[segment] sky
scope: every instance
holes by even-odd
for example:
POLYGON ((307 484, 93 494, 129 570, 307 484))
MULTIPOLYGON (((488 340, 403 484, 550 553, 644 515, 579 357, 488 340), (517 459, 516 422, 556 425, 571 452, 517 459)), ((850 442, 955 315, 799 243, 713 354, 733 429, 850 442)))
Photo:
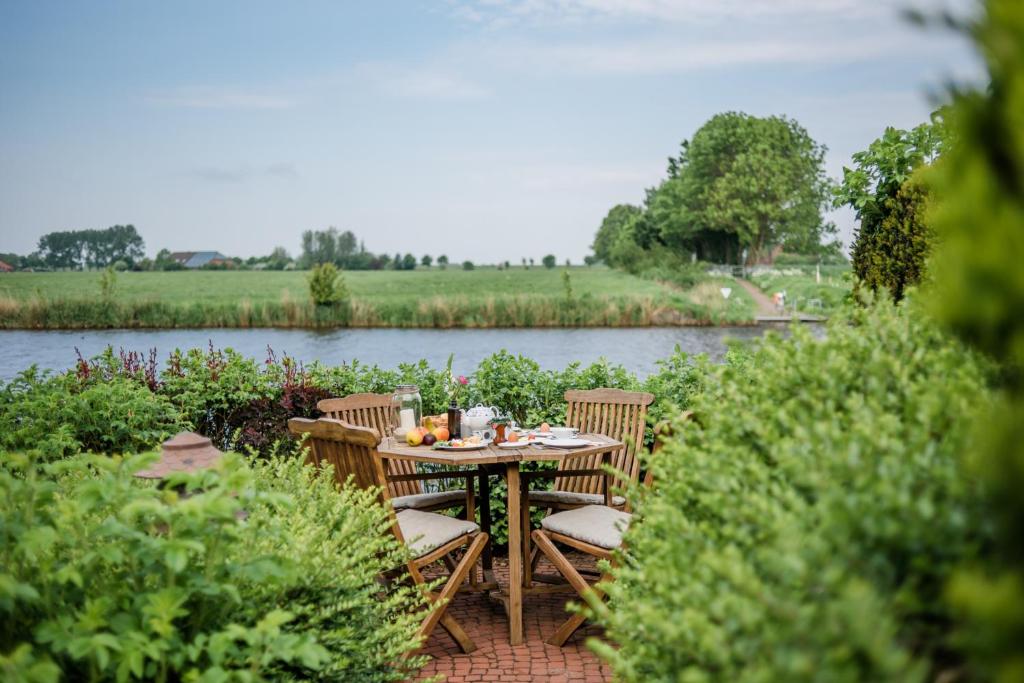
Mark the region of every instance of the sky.
MULTIPOLYGON (((833 177, 888 126, 907 128, 926 121, 947 81, 978 78, 978 63, 961 37, 936 29, 921 30, 900 18, 905 2, 876 0, 451 0, 401 2, 144 0, 73 2, 0 0, 0 252, 29 253, 45 232, 132 223, 146 240, 146 251, 215 250, 248 258, 282 246, 296 254, 302 230, 332 227, 355 232, 372 252, 447 254, 452 261, 495 262, 553 254, 580 262, 604 214, 618 202, 642 203, 644 191, 665 177, 666 159, 712 115, 727 110, 793 117, 827 148, 826 171, 833 177)), ((847 243, 855 221, 842 210, 831 215, 847 243)), ((946 6, 934 0, 913 4, 930 12, 946 6)))

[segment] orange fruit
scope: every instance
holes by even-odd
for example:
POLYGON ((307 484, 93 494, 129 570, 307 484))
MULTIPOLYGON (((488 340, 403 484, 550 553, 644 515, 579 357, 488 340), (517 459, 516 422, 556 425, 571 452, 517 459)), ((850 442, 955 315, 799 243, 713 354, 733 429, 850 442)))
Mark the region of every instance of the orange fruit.
POLYGON ((445 441, 449 440, 450 435, 449 431, 446 427, 440 426, 434 429, 432 433, 438 441, 445 441))
POLYGON ((520 439, 519 435, 515 432, 511 432, 507 437, 507 441, 512 442, 518 442, 520 439))
POLYGON ((539 430, 542 433, 548 433, 552 430, 551 429, 550 425, 546 422, 545 422, 540 425, 539 430))

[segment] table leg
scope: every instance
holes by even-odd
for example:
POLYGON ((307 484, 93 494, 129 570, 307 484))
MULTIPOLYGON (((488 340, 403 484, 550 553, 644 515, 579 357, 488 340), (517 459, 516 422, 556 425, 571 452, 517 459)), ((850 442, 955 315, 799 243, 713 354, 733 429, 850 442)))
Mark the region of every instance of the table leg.
MULTIPOLYGON (((491 511, 489 497, 490 495, 489 472, 486 465, 480 465, 481 474, 479 477, 479 500, 480 524, 481 528, 493 538, 491 511)), ((482 564, 485 574, 485 581, 490 580, 486 575, 493 571, 493 562, 492 547, 489 542, 485 547, 482 557, 482 564)))
POLYGON ((506 467, 509 571, 509 601, 508 608, 511 645, 520 645, 523 641, 522 609, 523 583, 523 559, 521 551, 520 494, 520 475, 518 462, 507 462, 506 467))

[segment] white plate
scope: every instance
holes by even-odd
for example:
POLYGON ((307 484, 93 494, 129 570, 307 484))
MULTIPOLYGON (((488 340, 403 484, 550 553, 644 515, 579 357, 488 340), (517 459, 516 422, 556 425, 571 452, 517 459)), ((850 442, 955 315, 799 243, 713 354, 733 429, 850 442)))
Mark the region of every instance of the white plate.
POLYGON ((511 442, 506 441, 499 444, 498 443, 498 447, 504 449, 510 449, 523 448, 527 447, 529 443, 525 441, 511 442))
POLYGON ((580 439, 551 439, 546 441, 545 446, 559 448, 581 448, 590 445, 590 442, 580 439))

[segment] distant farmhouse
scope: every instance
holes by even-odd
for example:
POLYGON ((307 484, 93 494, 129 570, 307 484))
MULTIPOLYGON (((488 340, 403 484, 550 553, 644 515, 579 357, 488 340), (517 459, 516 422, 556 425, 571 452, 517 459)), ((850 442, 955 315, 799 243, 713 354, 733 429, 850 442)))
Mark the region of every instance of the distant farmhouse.
POLYGON ((15 269, 10 265, 3 261, 0 261, 0 272, 11 272, 15 269))
POLYGON ((174 252, 170 254, 170 259, 180 264, 188 269, 196 269, 208 265, 220 265, 230 263, 230 260, 224 255, 217 251, 199 251, 197 252, 174 252))

